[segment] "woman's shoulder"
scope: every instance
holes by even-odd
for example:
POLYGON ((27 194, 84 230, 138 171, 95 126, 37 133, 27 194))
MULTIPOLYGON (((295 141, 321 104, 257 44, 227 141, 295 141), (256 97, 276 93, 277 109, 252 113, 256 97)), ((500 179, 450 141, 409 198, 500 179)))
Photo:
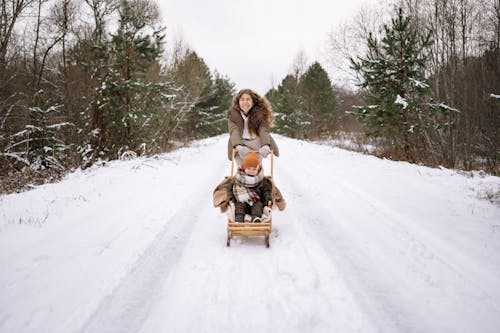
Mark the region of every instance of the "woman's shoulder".
POLYGON ((243 119, 240 113, 237 109, 231 108, 230 110, 229 108, 227 115, 227 119, 233 123, 238 125, 239 126, 243 126, 243 119))
POLYGON ((228 117, 241 117, 240 113, 236 108, 232 107, 228 110, 227 115, 228 113, 228 117))

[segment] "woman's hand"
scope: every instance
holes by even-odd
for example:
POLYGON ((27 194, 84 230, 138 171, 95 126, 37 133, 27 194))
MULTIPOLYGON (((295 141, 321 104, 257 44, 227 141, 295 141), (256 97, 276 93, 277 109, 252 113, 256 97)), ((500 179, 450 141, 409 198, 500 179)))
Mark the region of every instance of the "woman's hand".
POLYGON ((269 155, 270 151, 270 147, 267 145, 262 146, 259 150, 259 154, 264 158, 265 158, 269 155))
POLYGON ((237 151, 240 157, 243 159, 245 156, 250 150, 251 149, 247 147, 242 145, 237 145, 235 148, 237 151))

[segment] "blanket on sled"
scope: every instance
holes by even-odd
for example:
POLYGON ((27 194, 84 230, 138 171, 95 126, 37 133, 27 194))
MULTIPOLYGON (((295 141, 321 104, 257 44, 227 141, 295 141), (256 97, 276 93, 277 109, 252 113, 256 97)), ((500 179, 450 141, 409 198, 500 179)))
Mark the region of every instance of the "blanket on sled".
MULTIPOLYGON (((228 192, 232 186, 234 181, 234 177, 226 176, 216 187, 213 192, 213 203, 214 207, 220 207, 221 213, 225 213, 229 206, 229 201, 230 203, 228 192)), ((271 182, 272 186, 272 190, 273 206, 276 205, 280 211, 284 210, 286 206, 286 202, 277 186, 275 184, 271 177, 267 176, 265 178, 271 182)))

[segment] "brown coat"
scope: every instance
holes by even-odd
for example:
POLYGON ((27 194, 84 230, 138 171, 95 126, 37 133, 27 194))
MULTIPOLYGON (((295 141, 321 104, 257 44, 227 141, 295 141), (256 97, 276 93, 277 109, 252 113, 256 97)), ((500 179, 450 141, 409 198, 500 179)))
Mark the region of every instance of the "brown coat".
MULTIPOLYGON (((219 207, 223 214, 227 209, 229 204, 230 198, 229 188, 231 188, 233 181, 233 177, 226 176, 216 187, 213 192, 213 203, 214 207, 219 207)), ((273 205, 276 205, 280 211, 284 210, 286 206, 286 202, 281 193, 270 177, 266 176, 265 178, 271 181, 272 187, 272 191, 273 205)))
POLYGON ((272 191, 273 205, 276 205, 280 211, 283 211, 284 210, 286 206, 286 202, 280 191, 272 179, 272 178, 269 177, 270 182, 271 180, 272 186, 272 191))
MULTIPOLYGON (((232 158, 232 149, 238 145, 242 145, 243 143, 242 136, 244 124, 243 118, 238 110, 231 108, 228 112, 228 128, 230 136, 228 142, 228 159, 231 160, 232 158)), ((275 156, 279 156, 279 151, 278 147, 276 143, 270 134, 270 130, 266 123, 262 122, 258 126, 258 132, 257 134, 260 140, 261 146, 269 145, 273 152, 275 156)))
POLYGON ((214 207, 219 207, 222 213, 223 213, 227 210, 229 203, 230 199, 228 191, 229 186, 231 185, 233 181, 233 177, 226 176, 223 181, 220 182, 216 187, 213 192, 213 203, 214 207))

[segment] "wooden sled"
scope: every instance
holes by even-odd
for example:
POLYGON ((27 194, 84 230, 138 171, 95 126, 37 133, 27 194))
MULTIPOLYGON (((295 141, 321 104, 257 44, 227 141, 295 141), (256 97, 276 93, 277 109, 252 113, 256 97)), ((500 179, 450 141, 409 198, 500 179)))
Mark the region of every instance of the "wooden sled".
MULTIPOLYGON (((227 245, 229 248, 231 240, 233 236, 264 236, 265 245, 268 249, 270 246, 270 237, 272 230, 272 217, 267 221, 258 223, 242 222, 233 222, 228 217, 227 230, 227 245)), ((273 167, 274 155, 272 149, 270 155, 270 174, 269 176, 272 180, 273 174, 273 167)), ((235 176, 234 175, 234 165, 235 155, 237 150, 233 149, 232 153, 231 170, 231 177, 235 176)))

